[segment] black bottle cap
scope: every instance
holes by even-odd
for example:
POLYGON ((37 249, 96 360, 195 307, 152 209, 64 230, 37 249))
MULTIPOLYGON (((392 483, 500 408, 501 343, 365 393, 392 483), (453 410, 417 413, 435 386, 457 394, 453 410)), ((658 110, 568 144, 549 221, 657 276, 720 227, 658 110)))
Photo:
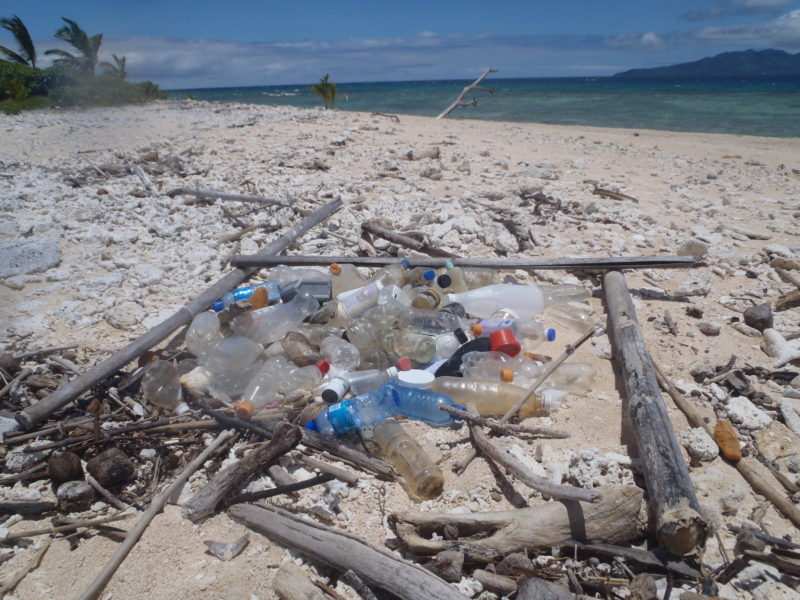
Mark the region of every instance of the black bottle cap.
POLYGON ((437 283, 442 289, 446 289, 452 285, 452 279, 448 274, 443 274, 437 277, 437 283))

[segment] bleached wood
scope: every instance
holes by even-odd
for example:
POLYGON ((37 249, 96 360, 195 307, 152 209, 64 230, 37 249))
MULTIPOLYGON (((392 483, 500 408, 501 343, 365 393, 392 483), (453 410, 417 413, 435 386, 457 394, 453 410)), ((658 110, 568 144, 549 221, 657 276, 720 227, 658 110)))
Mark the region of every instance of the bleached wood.
POLYGON ((466 94, 475 89, 492 93, 495 90, 488 88, 478 88, 479 85, 489 74, 498 72, 498 70, 490 68, 487 68, 482 75, 471 84, 465 87, 453 103, 435 118, 441 119, 447 116, 460 105, 462 104, 463 99, 466 94))

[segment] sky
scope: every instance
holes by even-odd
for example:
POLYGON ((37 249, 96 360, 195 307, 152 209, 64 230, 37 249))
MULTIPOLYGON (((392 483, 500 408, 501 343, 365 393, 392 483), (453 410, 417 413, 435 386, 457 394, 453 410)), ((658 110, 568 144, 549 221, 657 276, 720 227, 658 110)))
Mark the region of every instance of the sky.
MULTIPOLYGON (((632 68, 668 65, 735 50, 774 48, 800 53, 800 0, 562 0, 558 2, 538 0, 402 0, 398 2, 355 0, 296 0, 292 2, 224 0, 0 0, 0 17, 20 16, 34 39, 42 66, 48 65, 47 48, 69 48, 51 36, 63 25, 61 17, 73 18, 88 34, 104 33, 100 60, 111 60, 111 53, 126 56, 130 81, 151 80, 167 89, 312 83, 328 72, 333 82, 390 81, 475 78, 490 67, 500 71, 492 77, 549 77, 604 76, 632 68)), ((0 28, 0 45, 18 49, 7 31, 0 28)))

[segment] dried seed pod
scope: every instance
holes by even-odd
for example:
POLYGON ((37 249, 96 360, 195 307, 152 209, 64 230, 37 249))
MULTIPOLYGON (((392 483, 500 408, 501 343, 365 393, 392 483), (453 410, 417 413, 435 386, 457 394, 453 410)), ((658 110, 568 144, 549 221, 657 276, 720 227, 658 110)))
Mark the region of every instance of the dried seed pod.
POLYGON ((83 469, 79 456, 72 452, 64 452, 64 453, 51 456, 48 461, 48 473, 54 485, 57 487, 66 482, 77 480, 83 480, 84 476, 83 469))
POLYGON ((723 456, 727 459, 735 462, 740 460, 742 456, 738 438, 734 429, 730 422, 726 420, 720 420, 715 427, 714 434, 715 441, 718 445, 723 456))

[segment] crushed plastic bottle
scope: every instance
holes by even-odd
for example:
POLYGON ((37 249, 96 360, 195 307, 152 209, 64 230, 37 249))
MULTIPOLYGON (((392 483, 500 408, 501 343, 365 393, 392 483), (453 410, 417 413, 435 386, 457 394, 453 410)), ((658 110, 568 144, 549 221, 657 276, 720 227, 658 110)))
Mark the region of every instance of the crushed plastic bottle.
POLYGON ((359 395, 379 389, 381 385, 391 380, 397 376, 399 370, 395 367, 390 367, 386 369, 374 369, 346 372, 334 377, 329 381, 321 392, 321 396, 324 401, 331 404, 341 401, 349 390, 355 395, 359 395))
POLYGON ((398 329, 408 330, 433 335, 445 333, 451 333, 456 329, 464 327, 464 322, 458 317, 447 312, 435 311, 430 311, 418 309, 399 315, 396 319, 395 324, 398 329))
POLYGON ((170 362, 162 360, 155 360, 145 366, 141 384, 145 400, 154 406, 161 408, 177 415, 183 414, 191 410, 184 401, 179 377, 176 367, 170 362))
POLYGON ((233 336, 212 341, 209 345, 207 351, 202 356, 198 356, 198 362, 212 373, 222 373, 242 370, 257 360, 263 351, 263 347, 249 338, 240 336, 233 336))
POLYGON ((356 370, 361 362, 361 358, 359 350, 355 345, 341 338, 330 336, 321 341, 320 348, 321 354, 330 365, 333 374, 345 373, 356 370))
POLYGON ((316 299, 307 294, 300 294, 289 302, 241 314, 234 318, 230 326, 236 335, 245 336, 265 346, 280 339, 318 309, 319 305, 316 299))
POLYGON ((307 337, 298 331, 290 331, 281 339, 280 343, 284 354, 293 362, 299 366, 306 366, 317 363, 322 357, 319 351, 312 348, 312 347, 307 337))
POLYGON ((444 478, 441 470, 414 439, 408 435, 397 421, 391 418, 380 422, 373 429, 373 441, 378 445, 386 459, 400 477, 400 483, 413 500, 421 501, 438 497, 443 492, 444 478))
POLYGON ((317 364, 303 367, 298 367, 290 362, 285 356, 279 355, 268 360, 257 374, 253 377, 236 408, 238 418, 249 419, 256 411, 273 404, 277 406, 284 396, 298 391, 305 390, 309 391, 319 386, 329 366, 325 361, 321 361, 317 364))
POLYGON ((432 361, 436 353, 436 346, 435 339, 431 336, 413 332, 390 329, 382 331, 379 335, 382 349, 392 358, 397 359, 406 356, 418 364, 427 364, 432 361))

